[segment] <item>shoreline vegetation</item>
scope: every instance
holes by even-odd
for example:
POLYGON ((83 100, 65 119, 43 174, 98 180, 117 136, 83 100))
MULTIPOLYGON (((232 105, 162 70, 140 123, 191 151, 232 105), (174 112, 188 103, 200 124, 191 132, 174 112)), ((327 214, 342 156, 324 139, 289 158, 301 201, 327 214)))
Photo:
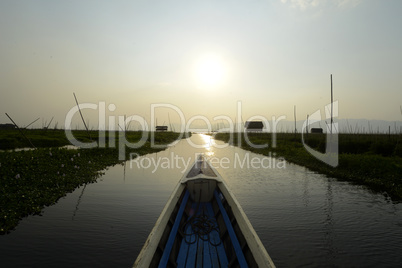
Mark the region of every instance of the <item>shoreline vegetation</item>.
MULTIPOLYGON (((60 198, 73 191, 78 187, 90 183, 94 183, 104 172, 108 167, 125 163, 119 159, 119 133, 113 133, 115 144, 109 143, 109 136, 112 132, 107 132, 100 135, 105 135, 106 148, 76 149, 59 148, 71 144, 66 137, 63 130, 44 130, 34 129, 25 130, 25 134, 38 149, 32 150, 11 150, 18 148, 30 148, 30 142, 20 135, 17 130, 0 130, 0 153, 0 234, 6 234, 15 229, 21 219, 29 215, 40 215, 45 207, 55 204, 60 198)), ((145 133, 148 139, 143 146, 134 149, 126 146, 125 151, 126 159, 129 159, 130 154, 143 155, 163 150, 171 143, 179 139, 180 133, 168 132, 155 132, 154 141, 156 145, 164 145, 158 148, 151 148, 150 133, 145 133)), ((142 138, 143 132, 137 131, 125 131, 125 137, 129 142, 134 143, 142 138)), ((72 133, 78 141, 85 142, 90 142, 88 131, 76 130, 72 133)), ((91 130, 90 134, 93 141, 97 141, 99 137, 99 132, 91 130)), ((185 133, 184 138, 190 136, 185 133)))
MULTIPOLYGON (((60 198, 73 191, 78 187, 90 183, 94 183, 104 172, 108 167, 125 163, 119 159, 119 132, 106 132, 90 131, 91 140, 86 130, 72 130, 73 135, 76 139, 82 142, 98 141, 99 135, 103 135, 106 142, 105 148, 79 149, 59 148, 71 144, 66 137, 64 130, 50 130, 36 129, 24 130, 30 142, 14 129, 9 130, 0 130, 0 234, 6 234, 15 229, 21 219, 29 215, 41 215, 45 207, 55 204, 60 198), (14 150, 18 148, 29 148, 33 144, 38 148, 34 150, 14 150), (109 143, 114 140, 114 144, 109 143)), ((252 152, 268 156, 281 157, 288 162, 304 166, 313 171, 335 178, 366 186, 373 191, 381 193, 397 202, 402 202, 402 135, 370 134, 339 134, 339 165, 334 168, 316 159, 304 148, 300 134, 290 133, 276 133, 276 146, 272 147, 272 133, 247 133, 247 137, 242 133, 215 133, 214 138, 231 144, 252 152), (257 149, 247 143, 246 138, 252 143, 258 145, 268 144, 267 148, 257 149)), ((143 155, 163 150, 171 143, 179 139, 180 133, 166 132, 154 132, 154 144, 165 145, 159 148, 152 148, 150 140, 150 133, 138 131, 125 131, 125 139, 132 143, 139 141, 144 133, 147 139, 143 146, 134 149, 125 146, 126 160, 130 154, 143 155)), ((326 134, 310 134, 305 137, 305 141, 311 148, 324 153, 326 145, 326 134)), ((190 134, 185 133, 182 138, 187 138, 190 134)))
MULTIPOLYGON (((304 147, 300 133, 276 133, 276 147, 272 146, 272 133, 247 133, 247 138, 252 144, 259 145, 268 144, 268 148, 255 148, 247 143, 244 134, 234 133, 216 133, 214 138, 242 148, 249 151, 267 156, 271 155, 284 158, 288 162, 301 165, 311 170, 328 176, 360 185, 364 185, 375 192, 379 192, 390 198, 396 202, 402 202, 402 135, 374 134, 338 134, 339 144, 339 165, 334 168, 322 162, 311 155, 304 147)), ((305 142, 312 148, 322 153, 325 153, 326 141, 326 134, 312 134, 304 135, 305 142)))

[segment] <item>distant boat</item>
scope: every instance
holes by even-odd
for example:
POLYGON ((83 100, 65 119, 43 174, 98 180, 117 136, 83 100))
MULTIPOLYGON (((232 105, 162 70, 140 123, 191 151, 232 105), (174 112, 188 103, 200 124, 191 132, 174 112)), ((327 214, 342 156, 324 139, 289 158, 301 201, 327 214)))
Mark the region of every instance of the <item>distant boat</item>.
POLYGON ((273 262, 238 202, 218 172, 207 162, 202 154, 185 174, 174 190, 137 258, 133 267, 275 267, 273 262))

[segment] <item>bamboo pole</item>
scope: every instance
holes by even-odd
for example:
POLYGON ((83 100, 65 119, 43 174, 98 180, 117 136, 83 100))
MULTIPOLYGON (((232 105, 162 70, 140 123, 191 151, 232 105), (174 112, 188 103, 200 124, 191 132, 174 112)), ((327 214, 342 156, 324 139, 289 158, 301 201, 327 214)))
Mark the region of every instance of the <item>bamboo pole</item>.
POLYGON ((22 129, 27 129, 27 128, 41 118, 38 118, 32 122, 22 129))
POLYGON ((332 74, 330 75, 331 83, 331 122, 330 129, 332 135, 333 118, 333 87, 332 74))
POLYGON ((54 118, 55 117, 52 117, 49 123, 46 127, 47 129, 49 127, 54 118))
POLYGON ((50 125, 54 118, 55 117, 52 117, 48 125, 46 126, 45 131, 45 133, 48 129, 50 125))
POLYGON ((5 113, 6 115, 12 122, 17 128, 24 138, 28 140, 32 147, 36 149, 36 148, 28 137, 26 137, 24 133, 18 126, 10 116, 6 113, 5 113))
POLYGON ((308 128, 309 126, 309 116, 307 113, 307 119, 306 132, 307 136, 309 132, 308 128))
POLYGON ((92 140, 89 130, 86 124, 81 111, 79 105, 79 104, 76 97, 75 93, 73 93, 77 106, 79 110, 79 112, 83 122, 88 134, 90 140, 92 140))
POLYGON ((24 127, 22 131, 24 132, 28 127, 40 119, 41 118, 38 118, 26 126, 24 127))
POLYGON ((174 128, 173 130, 172 125, 170 119, 169 113, 168 112, 168 117, 170 129, 171 132, 174 132, 174 128))
POLYGON ((297 132, 296 121, 296 105, 294 105, 294 116, 295 130, 295 134, 297 132))

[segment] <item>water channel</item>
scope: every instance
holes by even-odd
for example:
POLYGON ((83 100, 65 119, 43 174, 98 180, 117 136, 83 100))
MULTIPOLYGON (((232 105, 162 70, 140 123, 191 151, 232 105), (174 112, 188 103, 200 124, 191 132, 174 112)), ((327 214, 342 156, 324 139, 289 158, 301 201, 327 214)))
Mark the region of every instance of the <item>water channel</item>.
POLYGON ((393 202, 380 194, 371 192, 367 188, 340 181, 312 172, 305 168, 285 162, 280 159, 264 157, 232 146, 223 147, 224 143, 212 140, 209 136, 197 134, 170 147, 165 151, 140 157, 121 165, 110 167, 97 182, 80 187, 53 206, 45 208, 42 216, 30 216, 22 220, 16 230, 7 235, 0 236, 0 267, 131 267, 172 191, 184 172, 186 165, 193 163, 197 153, 204 153, 213 160, 213 164, 222 175, 242 206, 274 262, 279 267, 400 267, 402 263, 402 204, 393 202))

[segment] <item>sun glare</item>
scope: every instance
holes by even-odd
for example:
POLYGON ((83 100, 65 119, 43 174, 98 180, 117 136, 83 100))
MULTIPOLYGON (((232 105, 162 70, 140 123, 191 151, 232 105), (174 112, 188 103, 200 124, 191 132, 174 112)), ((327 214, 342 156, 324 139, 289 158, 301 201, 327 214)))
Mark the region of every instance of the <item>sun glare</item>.
POLYGON ((197 86, 203 88, 213 88, 221 85, 224 81, 226 73, 226 67, 224 62, 220 56, 215 54, 206 54, 199 58, 196 64, 195 74, 197 82, 197 86))

